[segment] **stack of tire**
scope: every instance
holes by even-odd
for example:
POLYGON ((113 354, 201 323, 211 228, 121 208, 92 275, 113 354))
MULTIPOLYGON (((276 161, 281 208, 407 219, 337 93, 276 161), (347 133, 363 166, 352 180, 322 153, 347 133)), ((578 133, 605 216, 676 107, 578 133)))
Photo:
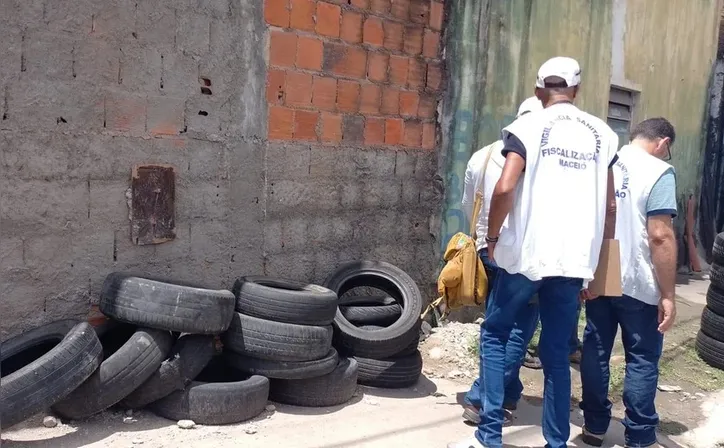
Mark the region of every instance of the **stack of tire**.
POLYGON ((325 285, 340 297, 340 302, 334 321, 334 345, 340 354, 353 357, 358 363, 358 384, 382 388, 405 388, 416 384, 422 372, 422 358, 418 348, 421 321, 422 299, 419 289, 407 273, 389 263, 369 261, 358 261, 343 265, 329 276, 325 285), (370 288, 384 293, 382 295, 348 296, 358 288, 370 288))
POLYGON ((357 362, 353 359, 340 357, 332 345, 332 323, 337 311, 337 295, 332 291, 321 286, 265 277, 244 277, 236 280, 233 290, 236 301, 236 310, 228 330, 223 337, 224 357, 228 364, 241 371, 251 375, 261 375, 270 379, 270 399, 279 403, 311 407, 332 406, 348 402, 355 393, 357 378, 357 362))
POLYGON ((100 309, 111 320, 94 329, 87 323, 60 321, 34 329, 2 343, 0 350, 3 377, 0 398, 3 404, 0 417, 4 429, 51 407, 56 414, 67 419, 79 419, 93 415, 119 403, 126 408, 148 407, 160 416, 174 420, 190 419, 202 424, 222 424, 244 421, 261 413, 268 402, 269 379, 259 376, 247 377, 241 372, 219 367, 217 362, 209 363, 215 353, 213 337, 228 329, 233 314, 235 299, 230 291, 205 289, 194 286, 118 273, 106 277, 101 294, 100 309))
POLYGON ((701 359, 713 367, 724 370, 724 233, 719 233, 716 238, 713 248, 713 260, 710 273, 710 284, 707 294, 707 305, 702 313, 700 330, 697 336, 696 345, 697 351, 701 359))

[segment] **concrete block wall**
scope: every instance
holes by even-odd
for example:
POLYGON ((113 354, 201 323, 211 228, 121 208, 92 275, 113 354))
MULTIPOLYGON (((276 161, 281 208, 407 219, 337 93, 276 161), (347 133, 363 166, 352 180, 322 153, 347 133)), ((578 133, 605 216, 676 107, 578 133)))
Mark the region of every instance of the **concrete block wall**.
POLYGON ((308 281, 321 281, 341 262, 364 257, 390 261, 409 271, 424 289, 433 281, 441 185, 437 171, 437 105, 441 71, 432 37, 438 38, 441 24, 435 15, 438 2, 359 0, 325 2, 294 0, 160 0, 155 2, 66 0, 4 0, 0 2, 0 33, 7 38, 0 51, 0 286, 0 339, 58 318, 86 318, 109 271, 132 271, 174 278, 216 288, 230 288, 236 276, 252 274, 276 275, 308 281), (153 246, 136 246, 131 242, 127 193, 133 164, 162 163, 176 167, 176 240, 153 246), (406 47, 403 38, 421 35, 424 43, 406 47), (286 42, 279 51, 278 38, 286 42))

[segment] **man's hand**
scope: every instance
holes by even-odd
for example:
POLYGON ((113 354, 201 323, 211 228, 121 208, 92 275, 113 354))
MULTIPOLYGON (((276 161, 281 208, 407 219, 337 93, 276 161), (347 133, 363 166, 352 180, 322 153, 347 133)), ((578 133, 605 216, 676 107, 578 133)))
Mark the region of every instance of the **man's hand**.
POLYGON ((676 304, 674 298, 664 298, 662 297, 659 302, 658 309, 658 323, 659 321, 658 331, 663 334, 671 328, 674 324, 675 319, 676 315, 676 304))
POLYGON ((598 295, 595 295, 590 292, 591 291, 586 288, 585 288, 580 291, 579 298, 579 300, 582 302, 589 300, 593 300, 599 297, 598 295))

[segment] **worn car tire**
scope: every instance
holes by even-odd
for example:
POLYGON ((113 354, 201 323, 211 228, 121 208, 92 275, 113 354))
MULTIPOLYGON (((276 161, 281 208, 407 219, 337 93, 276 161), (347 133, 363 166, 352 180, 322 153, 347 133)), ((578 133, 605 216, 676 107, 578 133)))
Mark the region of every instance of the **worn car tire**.
POLYGON ((696 347, 699 357, 708 364, 718 369, 724 370, 724 342, 715 339, 707 335, 703 331, 699 331, 697 336, 696 347))
POLYGON ((2 376, 0 383, 0 428, 4 429, 14 425, 46 409, 63 399, 90 377, 100 364, 103 356, 102 346, 91 325, 71 320, 63 320, 39 327, 12 338, 0 344, 0 360, 2 360, 2 376))
POLYGON ((724 232, 717 234, 713 246, 712 254, 713 258, 713 262, 720 265, 724 265, 724 232))
POLYGON ((382 388, 403 388, 412 386, 417 383, 422 371, 422 358, 420 352, 416 351, 413 355, 379 360, 365 358, 355 357, 359 364, 359 373, 358 382, 363 385, 382 388))
POLYGON ((110 329, 107 333, 101 334, 100 338, 106 352, 112 353, 103 361, 97 371, 63 400, 53 406, 53 410, 62 417, 72 419, 84 418, 102 411, 119 402, 146 381, 159 367, 170 351, 174 338, 169 332, 153 329, 138 329, 124 324, 110 329), (118 350, 113 350, 122 343, 118 350))
POLYGON ((333 291, 321 286, 288 280, 257 276, 251 276, 238 279, 233 286, 233 292, 236 297, 236 310, 244 314, 273 321, 304 325, 330 325, 334 319, 337 308, 337 296, 333 291))
POLYGON ((707 335, 718 341, 724 342, 724 317, 713 312, 708 306, 704 308, 701 319, 701 331, 707 335))
POLYGON ((338 365, 339 358, 336 350, 331 349, 327 355, 321 359, 308 361, 276 361, 266 360, 240 355, 228 350, 224 355, 227 363, 232 367, 247 374, 264 376, 271 379, 303 379, 316 377, 328 374, 338 365))
POLYGON ((367 261, 359 261, 345 264, 329 276, 325 285, 337 293, 340 297, 353 288, 364 286, 374 287, 393 297, 401 297, 402 313, 398 320, 382 330, 372 331, 361 329, 349 322, 338 309, 334 322, 335 332, 335 345, 340 353, 379 359, 391 356, 408 346, 418 335, 421 321, 422 299, 419 289, 410 276, 400 269, 388 263, 367 261))
POLYGON ((106 277, 101 293, 100 309, 104 314, 117 320, 145 327, 184 333, 201 334, 220 334, 228 328, 234 309, 235 298, 232 292, 225 290, 211 290, 189 285, 178 284, 156 279, 138 277, 122 273, 113 273, 106 277))
POLYGON ((332 372, 325 375, 313 378, 297 380, 289 380, 275 379, 270 381, 270 400, 280 403, 299 406, 314 407, 322 407, 333 406, 345 403, 351 399, 355 393, 358 373, 358 363, 352 358, 342 358, 332 372))
MULTIPOLYGON (((420 332, 418 332, 418 336, 406 347, 402 349, 398 352, 394 354, 391 358, 408 356, 414 354, 418 349, 420 341, 420 332)), ((364 326, 360 328, 376 331, 382 329, 385 327, 373 326, 364 326)))
POLYGON ((239 354, 257 358, 275 361, 309 361, 323 358, 330 350, 332 346, 332 326, 322 326, 300 325, 270 321, 238 313, 235 313, 228 331, 223 335, 222 339, 225 348, 239 354))
POLYGON ((385 327, 390 325, 396 321, 401 316, 402 308, 392 297, 386 296, 363 296, 361 297, 352 297, 340 303, 339 308, 342 315, 351 323, 358 326, 371 325, 385 327))
POLYGON ((724 316, 724 290, 717 288, 716 286, 710 285, 707 292, 707 305, 711 311, 721 316, 724 316))
POLYGON ((197 423, 208 425, 221 425, 241 422, 252 418, 263 412, 267 404, 269 395, 269 380, 261 376, 252 376, 248 378, 231 368, 223 368, 224 363, 213 361, 186 389, 175 392, 153 403, 148 407, 159 416, 175 421, 182 420, 191 420, 197 423))
POLYGON ((159 368, 139 387, 121 401, 120 405, 127 409, 139 409, 170 394, 175 391, 184 389, 205 368, 216 352, 213 336, 203 335, 191 335, 187 334, 181 336, 174 344, 170 354, 161 364, 159 368))
POLYGON ((724 290, 724 266, 717 263, 713 263, 710 268, 710 281, 712 285, 720 289, 724 290))

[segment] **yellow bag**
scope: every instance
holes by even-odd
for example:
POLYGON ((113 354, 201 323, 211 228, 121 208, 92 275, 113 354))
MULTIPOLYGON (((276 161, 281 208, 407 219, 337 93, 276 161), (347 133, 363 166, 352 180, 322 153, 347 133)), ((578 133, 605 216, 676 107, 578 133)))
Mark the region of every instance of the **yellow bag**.
POLYGON ((438 278, 437 284, 439 297, 431 303, 422 315, 423 319, 433 307, 441 306, 442 317, 451 311, 468 306, 480 306, 485 303, 488 287, 488 279, 483 264, 478 255, 476 248, 476 226, 478 217, 482 207, 485 172, 492 152, 492 147, 487 155, 482 171, 482 176, 479 189, 476 189, 474 205, 470 225, 470 236, 462 232, 456 233, 449 241, 444 256, 445 265, 438 278))

